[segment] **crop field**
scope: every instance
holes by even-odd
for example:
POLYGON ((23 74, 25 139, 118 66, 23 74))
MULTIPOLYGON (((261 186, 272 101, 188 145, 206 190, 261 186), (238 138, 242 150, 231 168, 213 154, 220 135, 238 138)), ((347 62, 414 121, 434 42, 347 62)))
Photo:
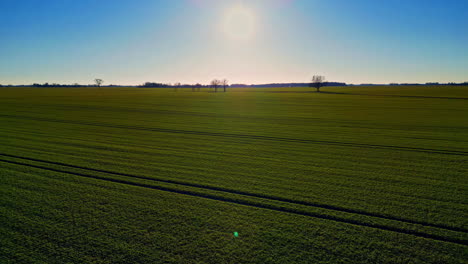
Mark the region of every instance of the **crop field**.
POLYGON ((384 87, 324 87, 320 94, 305 88, 230 88, 227 93, 178 89, 108 88, 0 88, 0 263, 466 263, 468 256, 468 86, 388 86, 384 87))

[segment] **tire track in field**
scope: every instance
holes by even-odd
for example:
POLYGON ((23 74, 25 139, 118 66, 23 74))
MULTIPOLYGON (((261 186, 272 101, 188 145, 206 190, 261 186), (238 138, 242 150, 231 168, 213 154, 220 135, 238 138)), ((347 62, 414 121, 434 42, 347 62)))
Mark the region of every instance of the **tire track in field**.
POLYGON ((322 140, 300 139, 268 136, 244 134, 240 134, 217 132, 198 131, 190 130, 169 129, 163 128, 155 128, 139 126, 114 124, 108 123, 84 121, 74 121, 40 117, 33 117, 13 115, 1 115, 0 117, 9 118, 60 123, 68 124, 115 128, 166 133, 196 135, 222 137, 227 138, 263 140, 281 142, 330 145, 345 147, 352 147, 374 149, 385 149, 416 152, 436 154, 468 156, 468 151, 450 150, 412 147, 407 147, 391 145, 368 144, 322 140))
MULTIPOLYGON (((468 205, 468 201, 466 202, 453 199, 438 197, 433 197, 426 195, 419 195, 396 191, 381 190, 387 194, 404 197, 414 199, 427 200, 431 202, 435 201, 445 203, 455 203, 464 205, 468 205)), ((400 181, 395 181, 372 177, 368 177, 359 175, 350 175, 339 173, 334 173, 329 175, 331 175, 347 179, 362 179, 368 181, 374 181, 380 183, 392 184, 396 182, 400 184, 400 181)), ((355 186, 350 184, 334 183, 316 178, 314 178, 314 182, 320 184, 338 186, 351 189, 356 188, 355 186)), ((4 146, 12 147, 16 149, 20 148, 27 151, 32 150, 43 152, 49 148, 45 147, 30 146, 26 147, 15 145, 4 144, 4 146)), ((70 152, 55 149, 53 153, 64 155, 70 155, 70 152)), ((143 152, 135 152, 134 153, 145 155, 156 155, 167 156, 167 155, 143 152)), ((189 172, 193 175, 200 175, 200 171, 207 172, 199 167, 195 172, 189 172)), ((78 144, 58 143, 61 146, 81 146, 78 144)), ((163 167, 172 169, 182 167, 165 167, 163 166, 168 164, 157 162, 158 166, 162 165, 163 167)), ((170 154, 170 156, 184 158, 188 157, 187 156, 176 154, 170 154)), ((235 173, 231 172, 230 175, 245 176, 243 173, 235 173)), ((166 169, 155 169, 160 173, 165 173, 166 169)), ((56 143, 55 141, 42 140, 41 143, 47 142, 50 143, 56 143)), ((453 187, 444 187, 445 191, 451 191, 453 187)), ((135 145, 119 144, 123 146, 137 146, 135 145)), ((87 144, 82 146, 84 147, 88 148, 87 144)), ((417 185, 423 186, 423 184, 417 183, 417 185)), ((214 171, 209 170, 211 173, 215 173, 214 171)), ((50 154, 50 150, 45 152, 50 154)), ((107 158, 112 157, 113 156, 107 156, 107 158)), ((216 173, 220 173, 218 169, 216 173)), ((272 179, 271 177, 267 177, 268 179, 272 179)), ((151 180, 155 180, 155 178, 151 178, 151 180)), ((468 232, 468 228, 464 230, 468 232)), ((186 169, 184 165, 182 168, 186 169)), ((22 139, 26 141, 30 140, 22 139)), ((187 151, 183 152, 187 154, 187 151)), ((86 152, 83 152, 86 156, 86 152)), ((415 177, 413 178, 418 179, 419 178, 415 177)), ((433 178, 428 180, 434 180, 433 178)), ((414 177, 407 177, 412 178, 414 177)))
MULTIPOLYGON (((23 157, 15 155, 0 153, 0 156, 49 164, 84 170, 109 174, 111 175, 122 176, 131 178, 147 180, 155 182, 166 183, 182 186, 198 188, 204 190, 216 191, 228 194, 242 195, 246 197, 257 198, 273 201, 282 202, 298 205, 324 209, 340 212, 349 213, 372 217, 382 219, 396 221, 411 224, 415 224, 423 226, 436 228, 459 232, 468 233, 468 229, 460 227, 454 227, 442 224, 437 224, 391 216, 354 209, 337 206, 318 203, 302 201, 265 194, 261 194, 227 188, 187 182, 149 177, 124 173, 115 172, 101 169, 97 169, 74 165, 59 162, 55 162, 32 158, 23 157)), ((1 159, 0 159, 0 161, 6 161, 1 159)))
POLYGON ((302 210, 289 208, 283 206, 267 204, 246 200, 225 197, 217 195, 209 194, 186 190, 182 190, 175 188, 151 185, 123 180, 109 178, 81 173, 65 171, 60 169, 50 168, 43 166, 27 164, 27 163, 11 161, 0 159, 1 162, 7 163, 50 171, 99 180, 133 186, 157 190, 186 195, 213 200, 263 209, 267 209, 279 212, 288 213, 310 217, 323 219, 343 223, 372 228, 404 234, 411 235, 418 237, 435 240, 443 242, 449 242, 465 246, 468 246, 468 240, 447 237, 410 230, 373 223, 367 223, 356 220, 310 212, 302 210))
POLYGON ((468 100, 468 98, 466 97, 453 97, 433 96, 413 95, 401 95, 381 94, 376 94, 356 93, 335 92, 331 92, 323 91, 320 93, 329 94, 350 95, 366 96, 377 97, 386 97, 403 98, 407 98, 428 99, 437 99, 458 100, 468 100))

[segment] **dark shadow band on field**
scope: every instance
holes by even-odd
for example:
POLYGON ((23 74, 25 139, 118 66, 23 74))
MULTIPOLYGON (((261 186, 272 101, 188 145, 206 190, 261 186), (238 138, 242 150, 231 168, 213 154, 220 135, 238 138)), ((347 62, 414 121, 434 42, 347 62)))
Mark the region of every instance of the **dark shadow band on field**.
POLYGON ((466 97, 452 97, 434 96, 412 95, 399 95, 379 94, 375 94, 346 92, 342 92, 322 91, 319 92, 315 91, 286 91, 288 90, 282 91, 267 91, 257 90, 259 91, 252 91, 254 92, 265 93, 269 93, 292 94, 304 94, 304 93, 308 94, 312 93, 319 94, 323 94, 346 95, 364 96, 379 97, 388 97, 405 98, 409 98, 432 99, 439 99, 460 100, 468 100, 468 98, 466 97))
POLYGON ((117 179, 108 178, 104 177, 74 172, 70 172, 63 170, 36 165, 0 159, 0 162, 40 169, 82 177, 100 180, 127 185, 151 189, 186 195, 213 200, 264 209, 310 217, 328 220, 343 223, 389 231, 411 235, 418 237, 445 242, 449 242, 465 246, 468 246, 468 240, 447 237, 411 230, 388 226, 380 224, 363 222, 356 220, 310 212, 286 207, 239 199, 231 198, 215 195, 167 187, 146 184, 117 179))
POLYGON ((349 95, 365 96, 380 97, 385 97, 402 98, 406 98, 427 99, 439 99, 458 100, 468 100, 468 98, 464 97, 449 97, 433 96, 429 96, 409 95, 394 95, 376 94, 356 93, 335 92, 326 91, 321 91, 320 93, 324 94, 328 94, 349 95))
POLYGON ((114 124, 98 122, 61 120, 59 119, 13 115, 4 115, 0 114, 0 117, 18 119, 24 119, 28 120, 61 123, 65 124, 84 125, 124 129, 144 131, 167 133, 192 135, 211 136, 229 138, 241 139, 260 140, 282 142, 300 143, 309 144, 314 144, 333 145, 343 147, 350 147, 374 149, 387 149, 403 151, 417 152, 435 154, 468 156, 468 151, 436 149, 412 147, 407 147, 391 145, 368 144, 362 143, 357 143, 323 140, 299 139, 247 134, 238 134, 218 132, 197 131, 148 127, 127 125, 114 124))
POLYGON ((268 93, 318 93, 315 91, 259 91, 257 92, 268 93))
MULTIPOLYGON (((259 198, 272 201, 284 202, 293 204, 325 209, 348 213, 356 214, 383 219, 397 221, 412 224, 443 229, 458 232, 468 233, 468 230, 461 228, 444 225, 418 221, 395 217, 368 212, 360 210, 352 209, 341 207, 323 204, 290 199, 269 195, 259 194, 225 188, 192 183, 178 181, 172 180, 160 179, 123 173, 109 171, 100 169, 96 169, 73 165, 58 162, 54 162, 31 158, 22 157, 20 156, 0 153, 1 156, 38 162, 91 171, 92 172, 99 172, 119 176, 123 176, 131 178, 147 180, 155 182, 167 183, 182 186, 193 187, 201 189, 223 192, 227 194, 232 194, 241 195, 252 198, 259 198)), ((0 161, 41 168, 42 169, 50 170, 82 176, 85 175, 91 177, 95 177, 107 179, 108 178, 83 174, 55 169, 46 167, 5 160, 0 160, 0 161)))

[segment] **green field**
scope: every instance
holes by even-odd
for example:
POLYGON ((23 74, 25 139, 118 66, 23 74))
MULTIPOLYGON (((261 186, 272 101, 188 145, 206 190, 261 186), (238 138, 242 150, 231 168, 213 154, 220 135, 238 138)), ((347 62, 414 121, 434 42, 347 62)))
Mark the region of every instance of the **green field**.
POLYGON ((0 88, 0 263, 466 263, 468 256, 468 86, 399 86, 395 87, 325 87, 320 94, 306 88, 256 89, 229 89, 227 93, 193 92, 189 90, 126 88, 0 88))

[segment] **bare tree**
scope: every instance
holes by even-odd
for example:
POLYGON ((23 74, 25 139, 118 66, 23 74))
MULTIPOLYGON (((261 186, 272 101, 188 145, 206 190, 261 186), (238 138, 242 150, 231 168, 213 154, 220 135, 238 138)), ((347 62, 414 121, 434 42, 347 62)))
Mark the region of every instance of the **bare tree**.
POLYGON ((228 85, 228 80, 227 79, 223 79, 221 82, 222 87, 223 85, 224 92, 226 92, 226 89, 228 85))
POLYGON ((221 81, 216 79, 215 79, 211 81, 210 86, 215 89, 215 92, 217 92, 219 86, 221 85, 221 81))
POLYGON ((176 82, 175 84, 174 82, 174 90, 177 91, 178 91, 178 89, 181 85, 181 83, 180 82, 176 82))
POLYGON ((98 87, 100 87, 104 81, 101 79, 95 79, 95 82, 98 87))
POLYGON ((323 76, 318 75, 314 75, 310 84, 308 85, 311 87, 313 87, 317 89, 317 92, 320 92, 320 88, 324 86, 325 82, 325 77, 323 76))
POLYGON ((200 91, 200 90, 202 86, 200 83, 197 83, 196 85, 192 87, 192 91, 200 91))

